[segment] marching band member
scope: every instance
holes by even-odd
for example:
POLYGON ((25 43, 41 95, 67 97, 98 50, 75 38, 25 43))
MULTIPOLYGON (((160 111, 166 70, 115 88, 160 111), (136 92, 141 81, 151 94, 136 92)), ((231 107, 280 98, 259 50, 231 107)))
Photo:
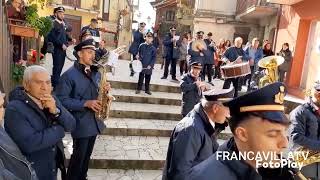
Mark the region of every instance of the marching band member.
POLYGON ((62 143, 62 139, 65 135, 65 131, 71 131, 76 127, 76 122, 74 118, 62 105, 58 99, 51 95, 52 90, 50 76, 45 67, 34 65, 26 68, 24 72, 23 81, 23 87, 19 87, 10 93, 9 99, 10 101, 6 108, 4 126, 6 131, 18 146, 23 154, 27 157, 28 161, 33 162, 32 166, 35 170, 39 180, 57 180, 57 167, 62 171, 62 176, 65 177, 64 156, 64 148, 62 143))
MULTIPOLYGON (((204 98, 195 106, 193 110, 176 125, 171 135, 162 180, 184 180, 188 179, 188 174, 192 167, 203 161, 212 155, 216 151, 219 146, 216 135, 225 128, 225 122, 229 115, 229 109, 219 100, 229 98, 233 93, 229 90, 222 90, 218 92, 210 91, 204 93, 204 98)), ((215 176, 210 176, 211 178, 215 176)))
POLYGON ((201 63, 199 62, 194 62, 190 64, 191 68, 190 72, 184 75, 180 83, 180 87, 182 92, 182 108, 181 113, 182 117, 184 117, 193 109, 195 105, 199 103, 201 98, 202 98, 202 92, 206 91, 206 87, 205 83, 201 82, 199 79, 200 74, 202 67, 201 63))
MULTIPOLYGON (((75 129, 71 134, 73 139, 73 152, 70 161, 67 174, 69 180, 78 180, 86 179, 90 157, 92 153, 97 135, 102 133, 105 128, 105 125, 103 121, 96 119, 95 113, 101 110, 101 102, 97 100, 99 87, 98 83, 100 80, 101 76, 96 66, 92 66, 95 55, 95 43, 93 39, 87 39, 80 43, 74 48, 78 55, 78 59, 61 77, 61 81, 57 87, 56 94, 66 108, 70 111, 77 121, 77 125, 75 129)), ((109 83, 106 82, 105 91, 109 91, 111 87, 109 83)))
MULTIPOLYGON (((290 151, 294 151, 301 147, 305 148, 309 150, 318 151, 320 150, 320 140, 319 136, 320 128, 320 82, 316 82, 314 87, 312 91, 312 97, 309 98, 309 101, 299 106, 293 110, 290 114, 290 119, 292 122, 289 130, 290 140, 290 151)), ((313 164, 303 167, 301 171, 305 175, 312 180, 316 180, 320 179, 320 163, 313 163, 313 164)))
MULTIPOLYGON (((86 31, 88 30, 93 38, 94 36, 96 41, 97 40, 100 39, 100 34, 98 26, 98 20, 94 18, 90 20, 92 21, 91 22, 90 25, 86 26, 84 26, 81 30, 81 32, 86 31)), ((97 45, 100 42, 96 42, 97 45)))
POLYGON ((153 39, 153 35, 150 31, 146 34, 145 43, 141 44, 138 51, 139 60, 141 61, 143 69, 140 73, 137 87, 136 94, 139 94, 142 88, 143 82, 145 78, 145 93, 150 95, 152 94, 150 91, 150 82, 151 78, 152 70, 156 61, 156 49, 153 45, 152 43, 153 39))
MULTIPOLYGON (((201 66, 204 67, 204 65, 206 57, 210 57, 211 52, 208 49, 206 44, 204 40, 203 39, 204 32, 202 31, 198 31, 197 34, 196 40, 190 43, 188 51, 188 53, 190 56, 189 66, 192 62, 199 62, 203 65, 201 66), (196 45, 193 44, 196 43, 196 45)), ((202 71, 200 76, 201 76, 203 81, 204 81, 203 77, 203 71, 202 71)))
MULTIPOLYGON (((133 33, 133 41, 129 49, 129 53, 133 55, 133 60, 137 60, 137 56, 139 47, 141 44, 145 42, 144 37, 144 31, 146 24, 143 22, 142 21, 139 25, 139 29, 133 33)), ((131 62, 129 66, 131 71, 130 77, 134 75, 134 72, 132 68, 132 64, 131 62)))
POLYGON ((169 65, 170 67, 170 73, 172 77, 172 80, 177 81, 178 81, 176 78, 176 71, 177 57, 174 57, 173 55, 174 48, 175 48, 180 45, 176 44, 178 43, 177 39, 175 39, 176 33, 176 29, 175 27, 171 27, 170 29, 170 33, 168 33, 165 37, 163 41, 163 43, 165 50, 165 55, 164 72, 163 77, 160 78, 163 79, 167 79, 167 77, 169 73, 169 65))
MULTIPOLYGON (((248 56, 247 56, 242 48, 242 45, 243 41, 241 37, 237 37, 235 40, 235 45, 227 49, 225 53, 224 52, 223 61, 227 63, 227 64, 234 63, 240 63, 243 61, 247 61, 251 58, 248 56)), ((237 78, 230 78, 225 80, 223 87, 223 89, 229 89, 231 84, 232 83, 235 90, 234 97, 236 97, 238 96, 238 92, 241 87, 239 87, 239 77, 237 78)))
MULTIPOLYGON (((285 88, 283 84, 278 82, 264 87, 258 90, 235 99, 226 103, 230 110, 231 117, 228 122, 233 135, 233 137, 218 148, 217 152, 204 161, 192 168, 188 177, 192 180, 243 180, 259 180, 263 179, 278 180, 292 180, 293 178, 286 167, 277 169, 257 167, 257 159, 253 158, 257 153, 268 152, 279 154, 283 152, 288 146, 287 132, 290 122, 286 117, 284 113, 283 96, 284 98, 285 88), (223 154, 244 154, 249 152, 253 153, 250 159, 240 159, 223 156, 223 154)), ((264 159, 260 163, 276 162, 276 160, 264 159)))
POLYGON ((108 54, 108 50, 105 48, 106 40, 102 39, 99 44, 99 47, 100 48, 96 49, 96 55, 95 59, 98 60, 100 60, 100 58, 107 54, 108 54))
POLYGON ((55 89, 59 81, 60 77, 65 61, 67 45, 68 43, 67 38, 66 25, 64 21, 64 14, 65 10, 64 7, 59 7, 55 8, 54 13, 56 14, 56 18, 53 24, 53 27, 51 31, 48 36, 48 42, 52 42, 54 47, 54 52, 52 53, 53 63, 52 77, 51 79, 53 88, 55 89))
POLYGON ((206 44, 208 49, 208 53, 206 53, 203 70, 202 77, 201 77, 203 82, 204 80, 205 82, 205 78, 206 74, 208 76, 208 80, 209 84, 213 85, 212 80, 213 71, 212 73, 214 61, 214 56, 216 51, 215 46, 215 44, 212 38, 212 34, 210 31, 207 35, 207 39, 204 39, 204 40, 206 44))

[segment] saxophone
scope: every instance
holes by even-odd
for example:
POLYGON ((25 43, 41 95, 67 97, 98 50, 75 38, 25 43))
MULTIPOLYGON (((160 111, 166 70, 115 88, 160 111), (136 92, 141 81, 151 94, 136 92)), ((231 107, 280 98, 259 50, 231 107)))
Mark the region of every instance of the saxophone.
POLYGON ((101 103, 101 110, 95 113, 96 118, 102 121, 104 121, 108 119, 111 105, 112 101, 116 99, 108 92, 106 92, 105 88, 107 81, 107 74, 108 70, 106 66, 104 66, 100 68, 101 78, 99 85, 99 90, 98 99, 101 103))
POLYGON ((95 60, 96 65, 100 67, 99 70, 101 77, 99 85, 99 90, 98 99, 101 103, 101 109, 100 111, 95 113, 95 117, 100 120, 103 121, 107 120, 109 117, 111 104, 114 99, 115 101, 115 99, 114 95, 113 97, 110 92, 106 92, 104 88, 105 87, 107 82, 108 82, 107 75, 109 69, 111 69, 112 74, 114 75, 115 71, 115 64, 114 64, 118 59, 119 55, 123 54, 125 51, 126 46, 121 46, 109 52, 102 56, 99 60, 95 60), (113 60, 109 60, 112 56, 113 60))
POLYGON ((298 148, 295 152, 296 153, 295 160, 296 162, 301 163, 302 163, 304 167, 305 166, 315 163, 320 162, 320 152, 318 151, 311 150, 304 147, 302 147, 298 148), (308 157, 306 159, 301 155, 302 153, 304 154, 308 153, 308 157))

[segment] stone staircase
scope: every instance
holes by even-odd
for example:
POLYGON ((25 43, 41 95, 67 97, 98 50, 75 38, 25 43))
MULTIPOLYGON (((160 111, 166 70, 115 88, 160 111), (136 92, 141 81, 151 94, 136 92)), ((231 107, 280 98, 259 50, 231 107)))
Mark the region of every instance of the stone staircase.
MULTIPOLYGON (((102 135, 98 136, 95 146, 93 155, 91 157, 89 174, 91 180, 102 179, 108 180, 119 179, 144 179, 148 180, 154 179, 156 180, 161 179, 162 170, 165 160, 170 136, 172 130, 176 124, 181 118, 180 112, 181 96, 178 85, 176 86, 152 85, 150 90, 154 93, 150 96, 143 92, 137 95, 135 93, 135 83, 127 82, 112 81, 112 85, 113 89, 111 93, 115 96, 116 100, 112 104, 110 118, 105 122, 107 127, 102 135)), ((67 158, 69 158, 72 151, 72 138, 68 134, 64 139, 67 158)), ((223 131, 224 136, 220 136, 224 139, 219 139, 220 144, 231 134, 223 131)))
MULTIPOLYGON (((181 120, 180 110, 181 98, 180 89, 177 83, 174 83, 168 80, 160 80, 161 73, 156 70, 151 83, 151 92, 154 93, 150 96, 141 91, 141 94, 135 94, 137 77, 129 77, 128 73, 121 73, 126 71, 117 71, 116 75, 109 78, 113 89, 111 93, 115 96, 116 100, 112 104, 110 118, 106 121, 107 129, 100 135, 97 138, 89 167, 89 180, 160 180, 162 176, 162 170, 165 160, 170 136, 171 132, 178 121, 181 120)), ((66 156, 69 160, 72 150, 72 138, 68 134, 64 139, 66 156)), ((227 129, 219 135, 219 144, 223 143, 232 133, 227 129)), ((297 104, 287 101, 285 102, 289 104, 290 109, 297 104)), ((127 61, 121 61, 120 64, 127 67, 127 61)))

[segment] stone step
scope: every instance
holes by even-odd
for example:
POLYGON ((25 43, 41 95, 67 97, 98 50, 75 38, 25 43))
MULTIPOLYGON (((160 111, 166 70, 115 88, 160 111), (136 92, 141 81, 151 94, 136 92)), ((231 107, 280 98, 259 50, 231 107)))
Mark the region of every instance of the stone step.
POLYGON ((152 92, 152 95, 149 95, 142 91, 141 92, 141 93, 136 95, 135 90, 123 89, 112 89, 112 90, 111 94, 117 99, 114 101, 121 102, 140 103, 152 104, 171 105, 180 106, 181 104, 182 95, 179 93, 174 93, 156 92, 152 92))
MULTIPOLYGON (((114 169, 89 169, 88 172, 88 180, 161 180, 162 178, 162 171, 160 170, 142 170, 134 169, 130 170, 114 169)), ((58 178, 58 180, 61 180, 60 175, 59 173, 58 178)))
MULTIPOLYGON (((166 156, 169 141, 169 137, 159 137, 137 136, 118 136, 98 135, 97 138, 89 166, 90 169, 121 169, 125 170, 132 169, 155 170, 159 170, 163 168, 166 156)), ((63 140, 65 147, 65 152, 67 159, 70 159, 70 155, 72 152, 72 138, 68 133, 63 140)), ((226 140, 221 140, 219 138, 218 143, 221 144, 226 140)))
POLYGON ((118 118, 109 118, 105 123, 107 127, 104 131, 103 133, 104 135, 123 136, 151 136, 166 137, 170 137, 172 131, 175 126, 178 122, 176 121, 165 120, 143 119, 118 118))
MULTIPOLYGON (((139 119, 119 118, 109 118, 105 123, 107 127, 103 133, 104 135, 123 136, 151 136, 166 137, 170 137, 171 133, 175 126, 178 122, 176 121, 157 120, 147 119, 139 119)), ((226 130, 221 132, 218 136, 219 139, 221 139, 225 140, 232 136, 232 134, 229 128, 227 126, 226 130)))
MULTIPOLYGON (((135 92, 135 83, 125 82, 114 81, 110 83, 114 89, 112 92, 119 102, 145 103, 149 104, 153 104, 172 105, 180 106, 182 97, 179 87, 160 85, 153 85, 155 86, 153 90, 151 90, 153 94, 151 96, 146 94, 142 91, 140 94, 136 95, 135 92)), ((284 100, 285 110, 286 114, 288 114, 296 107, 304 102, 303 100, 287 95, 284 100)), ((246 94, 246 92, 241 92, 240 95, 246 94)), ((213 88, 218 90, 218 88, 214 86, 213 88)))
MULTIPOLYGON (((169 85, 153 84, 151 82, 150 87, 150 91, 153 92, 157 91, 158 92, 165 92, 176 93, 180 93, 181 91, 179 86, 178 85, 176 86, 169 85)), ((137 80, 133 79, 136 81, 130 82, 131 81, 126 81, 110 80, 110 81, 112 88, 121 89, 127 89, 136 90, 137 88, 137 80)), ((144 90, 144 85, 143 88, 144 90)), ((179 83, 178 81, 177 83, 179 83)))
POLYGON ((152 104, 134 103, 117 102, 113 102, 112 104, 110 113, 110 117, 119 118, 124 118, 145 119, 149 119, 170 120, 174 120, 178 121, 182 119, 180 114, 181 108, 180 106, 173 106, 152 104))
POLYGON ((139 169, 131 170, 111 169, 90 169, 89 172, 89 180, 161 180, 162 178, 162 171, 160 170, 137 170, 139 169))

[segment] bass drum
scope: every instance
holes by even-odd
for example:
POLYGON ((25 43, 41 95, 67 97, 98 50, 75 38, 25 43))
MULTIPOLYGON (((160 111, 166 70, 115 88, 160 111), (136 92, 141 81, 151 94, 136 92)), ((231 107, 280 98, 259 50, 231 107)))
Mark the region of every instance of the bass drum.
POLYGON ((228 65, 221 66, 221 72, 224 78, 225 79, 241 77, 245 76, 249 74, 251 74, 250 66, 248 62, 242 62, 244 63, 234 64, 226 64, 228 65))

